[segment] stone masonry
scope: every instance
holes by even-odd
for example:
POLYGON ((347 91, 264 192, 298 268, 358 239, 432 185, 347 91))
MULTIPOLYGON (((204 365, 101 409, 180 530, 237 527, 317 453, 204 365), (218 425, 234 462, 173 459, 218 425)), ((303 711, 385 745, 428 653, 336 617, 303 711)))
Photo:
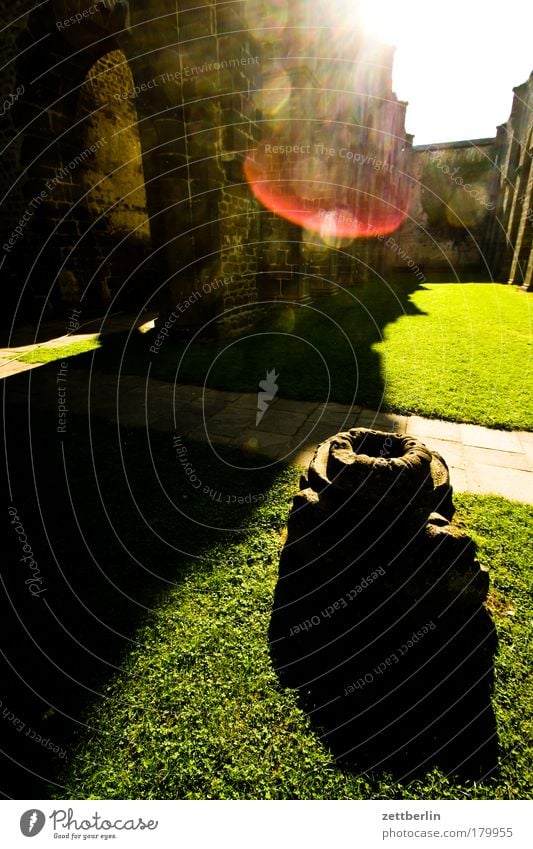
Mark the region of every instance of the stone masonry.
POLYGON ((0 245, 4 324, 66 313, 75 306, 92 315, 103 309, 156 308, 181 334, 232 335, 253 327, 269 301, 302 301, 405 268, 421 282, 438 267, 459 276, 474 273, 530 287, 532 278, 531 239, 533 201, 531 79, 517 88, 511 117, 492 139, 414 147, 405 129, 406 105, 392 91, 393 48, 373 42, 360 30, 338 39, 333 18, 317 28, 308 3, 277 4, 273 10, 255 0, 223 4, 208 0, 158 0, 130 5, 124 0, 58 0, 33 7, 27 0, 0 1, 7 25, 2 32, 0 141, 2 145, 0 245), (268 159, 270 181, 297 186, 302 202, 319 211, 333 200, 349 211, 354 191, 363 199, 361 223, 372 222, 380 205, 401 214, 384 239, 378 228, 348 239, 306 229, 257 199, 247 178, 246 163, 259 153, 268 161, 267 146, 289 142, 299 148, 283 161, 268 159), (402 227, 397 228, 409 198, 411 204, 402 227))

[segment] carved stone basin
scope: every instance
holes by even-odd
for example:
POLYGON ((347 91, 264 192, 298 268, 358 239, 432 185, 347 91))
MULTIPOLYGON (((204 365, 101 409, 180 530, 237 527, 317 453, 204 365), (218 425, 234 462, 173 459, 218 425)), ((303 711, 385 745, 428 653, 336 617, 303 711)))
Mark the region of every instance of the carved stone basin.
POLYGON ((337 758, 367 768, 381 765, 394 770, 400 765, 411 768, 435 755, 437 763, 448 767, 472 749, 472 757, 466 759, 475 773, 494 760, 494 729, 491 725, 490 693, 495 631, 483 604, 488 592, 488 573, 479 566, 473 541, 452 521, 454 509, 446 460, 412 437, 358 428, 336 434, 318 446, 294 500, 288 523, 288 536, 282 552, 270 628, 271 657, 282 684, 298 689, 302 703, 337 758))

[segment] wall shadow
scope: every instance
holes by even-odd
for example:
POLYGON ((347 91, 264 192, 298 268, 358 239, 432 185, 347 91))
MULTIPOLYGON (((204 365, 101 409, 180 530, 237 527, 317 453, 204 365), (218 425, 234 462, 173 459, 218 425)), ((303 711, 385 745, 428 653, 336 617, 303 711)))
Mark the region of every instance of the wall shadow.
MULTIPOLYGON (((58 433, 56 374, 59 366, 55 364, 4 381, 7 403, 5 434, 11 492, 6 490, 1 598, 0 793, 11 798, 48 798, 69 756, 69 749, 92 701, 106 698, 106 683, 117 673, 124 658, 135 646, 135 633, 164 594, 192 570, 207 569, 203 558, 213 543, 231 545, 252 513, 253 505, 210 498, 190 484, 177 458, 172 433, 125 428, 89 409, 89 416, 66 414, 66 433, 58 433), (30 402, 41 386, 52 387, 49 412, 30 402), (19 400, 25 393, 31 404, 19 400)), ((231 461, 246 465, 242 454, 220 447, 220 459, 206 446, 185 440, 186 450, 198 476, 216 492, 247 493, 251 477, 231 467, 231 461)), ((252 471, 254 485, 267 492, 278 470, 273 467, 252 471)), ((70 375, 68 391, 73 392, 74 375, 70 375)))
POLYGON ((162 334, 163 322, 147 333, 116 333, 101 337, 99 349, 72 359, 72 368, 95 368, 102 372, 144 375, 171 383, 190 384, 231 391, 255 393, 268 368, 280 373, 278 397, 288 399, 362 405, 379 409, 384 407, 385 384, 380 354, 373 347, 382 340, 386 327, 403 316, 423 315, 410 296, 422 287, 413 274, 388 281, 377 278, 347 289, 339 289, 337 295, 316 297, 308 303, 265 302, 262 318, 253 329, 231 338, 195 340, 191 345, 171 332, 162 334))

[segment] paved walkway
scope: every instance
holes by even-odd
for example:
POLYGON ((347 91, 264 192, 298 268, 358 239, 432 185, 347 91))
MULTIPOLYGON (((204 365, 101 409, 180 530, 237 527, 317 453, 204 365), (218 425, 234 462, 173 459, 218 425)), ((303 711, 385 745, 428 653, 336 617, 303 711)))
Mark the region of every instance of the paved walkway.
MULTIPOLYGON (((360 407, 274 399, 256 427, 257 395, 218 391, 190 386, 174 386, 168 383, 131 376, 122 376, 118 383, 115 375, 93 374, 70 367, 62 382, 69 413, 106 417, 126 427, 150 428, 180 435, 184 439, 209 441, 215 445, 230 445, 274 460, 306 464, 318 443, 336 432, 358 426, 409 434, 417 437, 430 448, 440 452, 450 467, 452 484, 457 491, 498 494, 511 499, 533 504, 533 433, 499 431, 466 424, 458 424, 412 416, 387 414, 360 407)), ((53 409, 58 403, 58 388, 54 367, 50 366, 35 375, 8 379, 5 383, 6 403, 30 404, 32 410, 53 409)))
MULTIPOLYGON (((533 433, 499 431, 472 425, 458 424, 415 416, 402 416, 332 403, 299 402, 275 398, 256 426, 257 395, 218 391, 189 386, 175 386, 151 379, 147 386, 141 377, 123 375, 118 383, 115 375, 92 374, 71 367, 60 386, 65 390, 69 412, 105 417, 128 427, 148 427, 192 439, 233 446, 274 460, 307 464, 318 442, 337 432, 358 426, 414 435, 444 457, 450 468, 452 484, 457 491, 500 494, 507 498, 533 504, 533 433)), ((9 349, 0 349, 0 377, 11 377, 39 366, 16 362, 12 355, 42 345, 54 347, 108 333, 128 331, 134 326, 151 327, 155 313, 139 316, 124 314, 111 315, 83 322, 75 335, 65 335, 65 320, 42 323, 37 340, 32 327, 17 328, 9 349)), ((58 384, 51 365, 30 380, 30 402, 33 409, 52 409, 58 405, 58 384)), ((28 403, 28 387, 25 380, 10 379, 5 382, 6 403, 28 403)))

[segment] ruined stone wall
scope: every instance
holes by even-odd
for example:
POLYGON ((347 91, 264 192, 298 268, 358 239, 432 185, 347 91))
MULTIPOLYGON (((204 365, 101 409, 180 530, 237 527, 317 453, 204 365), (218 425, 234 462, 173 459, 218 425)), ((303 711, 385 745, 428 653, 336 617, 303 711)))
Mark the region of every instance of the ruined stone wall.
POLYGON ((162 314, 169 317, 177 333, 232 333, 253 325, 256 310, 256 281, 257 205, 245 182, 242 164, 257 135, 254 93, 259 87, 260 57, 255 41, 244 28, 242 3, 224 4, 186 0, 177 4, 163 0, 157 4, 158 17, 154 17, 154 8, 131 8, 131 37, 127 46, 128 58, 140 94, 137 104, 156 270, 155 285, 159 293, 162 314))
POLYGON ((521 286, 529 290, 533 289, 533 254, 532 250, 533 224, 533 73, 529 80, 514 89, 515 93, 510 117, 507 123, 498 127, 495 161, 496 168, 493 195, 495 210, 487 234, 487 253, 495 279, 521 286))
POLYGON ((91 68, 80 90, 76 118, 83 128, 83 149, 96 149, 95 155, 88 158, 79 169, 80 192, 88 214, 88 224, 98 248, 98 265, 94 272, 100 279, 101 291, 103 302, 115 297, 118 305, 129 307, 140 306, 149 295, 150 268, 148 259, 150 252, 150 233, 133 79, 126 57, 122 51, 116 50, 99 59, 91 68))
MULTIPOLYGON (((91 68, 101 57, 116 48, 115 32, 123 26, 123 11, 113 1, 98 7, 91 18, 89 36, 77 23, 63 17, 72 11, 69 4, 58 1, 28 9, 13 25, 8 22, 16 16, 13 6, 4 9, 7 24, 4 33, 11 61, 2 79, 19 94, 7 116, 12 139, 5 161, 4 183, 9 190, 1 207, 4 261, 3 268, 6 299, 16 320, 32 317, 36 319, 65 311, 82 299, 85 311, 97 309, 108 301, 109 291, 104 277, 96 274, 100 260, 109 250, 109 242, 100 238, 87 202, 93 182, 106 177, 109 162, 100 156, 106 147, 108 160, 115 144, 102 135, 94 118, 92 131, 80 95, 91 68)), ((109 97, 113 87, 112 80, 108 90, 102 85, 100 99, 109 97)))
POLYGON ((473 141, 428 145, 413 148, 411 171, 412 198, 409 217, 398 231, 384 244, 390 270, 412 270, 414 266, 426 273, 439 269, 449 271, 452 275, 479 272, 489 273, 485 247, 485 234, 494 206, 492 187, 494 168, 494 139, 482 139, 473 141))
POLYGON ((0 37, 0 48, 3 66, 0 76, 0 242, 2 248, 0 254, 0 281, 3 306, 2 313, 6 324, 12 315, 18 299, 20 288, 14 257, 17 253, 16 242, 10 244, 8 239, 15 239, 13 232, 20 222, 26 210, 22 185, 20 164, 23 136, 19 131, 15 120, 17 104, 24 98, 26 87, 17 77, 17 61, 26 26, 25 12, 29 11, 33 4, 27 0, 15 0, 11 3, 0 2, 1 17, 4 22, 13 21, 8 26, 4 25, 0 37))
MULTIPOLYGON (((481 271, 530 286, 532 276, 531 239, 533 201, 531 80, 517 89, 510 122, 499 130, 497 142, 482 140, 412 148, 412 138, 405 131, 406 104, 398 101, 391 88, 392 49, 365 41, 360 32, 336 42, 334 28, 318 27, 308 4, 300 1, 274 9, 257 1, 217 3, 212 0, 158 0, 129 6, 122 0, 55 0, 32 9, 28 2, 0 0, 5 20, 19 19, 3 30, 3 55, 8 61, 0 75, 2 144, 1 271, 6 301, 21 296, 36 312, 61 311, 82 299, 91 310, 115 301, 120 306, 158 305, 164 318, 178 312, 173 328, 184 333, 234 334, 253 326, 268 300, 302 301, 365 281, 371 275, 410 271, 421 282, 432 269, 442 268, 461 275, 481 271), (340 211, 350 211, 354 185, 371 200, 361 214, 372 221, 376 204, 401 209, 407 186, 412 194, 410 216, 398 230, 395 224, 358 238, 333 237, 293 222, 256 200, 244 169, 251 155, 270 144, 297 144, 311 152, 291 154, 289 183, 299 188, 300 199, 319 211, 333 200, 340 211)), ((279 166, 279 184, 286 180, 287 157, 279 166)))
MULTIPOLYGON (((270 67, 260 99, 263 135, 260 146, 260 165, 272 186, 279 184, 287 198, 297 195, 296 206, 324 213, 325 227, 300 227, 269 211, 262 216, 264 244, 260 290, 272 298, 305 301, 316 294, 336 295, 340 286, 350 286, 367 279, 372 272, 381 273, 384 267, 383 245, 377 238, 347 237, 329 233, 331 218, 360 217, 361 223, 374 222, 376 235, 380 230, 378 203, 383 196, 394 207, 408 183, 409 153, 412 141, 405 131, 405 103, 399 102, 392 90, 392 48, 367 39, 357 30, 348 35, 326 25, 316 28, 316 9, 310 11, 308 3, 293 3, 288 13, 286 34, 265 44, 265 67, 270 67), (361 210, 353 211, 357 190, 361 210)), ((335 24, 335 17, 328 17, 329 24, 335 24)))

